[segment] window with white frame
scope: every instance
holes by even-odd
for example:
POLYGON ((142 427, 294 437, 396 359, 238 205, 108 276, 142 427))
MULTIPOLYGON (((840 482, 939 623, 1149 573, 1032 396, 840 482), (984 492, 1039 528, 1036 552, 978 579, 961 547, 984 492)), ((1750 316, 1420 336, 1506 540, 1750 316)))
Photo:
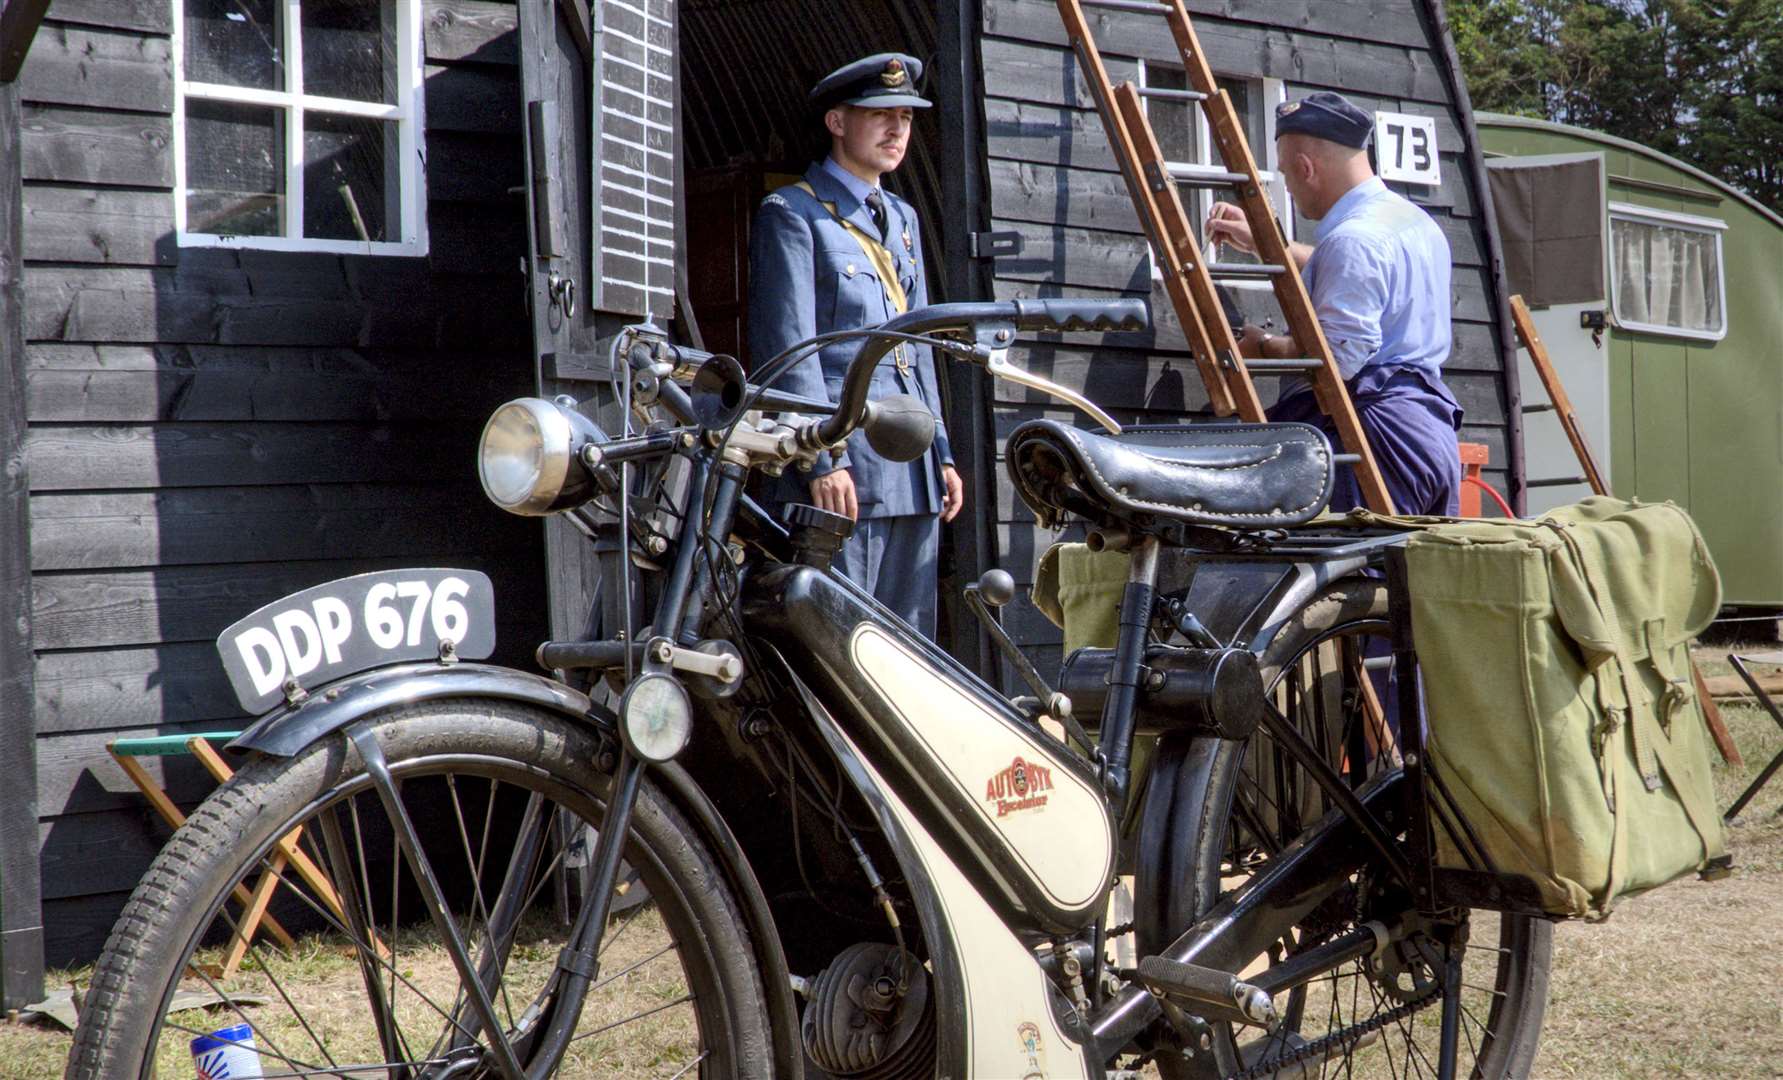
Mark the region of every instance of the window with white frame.
MULTIPOLYGON (((1278 79, 1216 76, 1216 83, 1227 92, 1243 128, 1262 182, 1290 241, 1293 237, 1294 217, 1276 156, 1274 137, 1274 110, 1285 97, 1284 83, 1278 79)), ((1220 158, 1200 102, 1162 97, 1145 98, 1146 115, 1157 137, 1162 154, 1179 180, 1197 175, 1222 174, 1231 171, 1220 158)), ((1238 202, 1237 193, 1227 187, 1197 187, 1185 184, 1179 187, 1185 209, 1198 232, 1214 200, 1238 202)), ((1145 87, 1172 90, 1191 90, 1182 67, 1147 61, 1140 65, 1141 82, 1145 87)), ((1255 262, 1256 258, 1224 245, 1214 261, 1226 263, 1255 262)), ((1234 287, 1269 288, 1269 281, 1237 280, 1223 283, 1234 287)), ((1153 276, 1159 275, 1153 258, 1153 276)))
POLYGON ((421 157, 421 0, 176 0, 174 52, 178 90, 175 107, 176 224, 180 245, 399 255, 426 254, 424 178, 421 157))
POLYGON ((1610 203, 1612 305, 1619 326, 1631 330, 1707 340, 1719 340, 1727 334, 1722 244, 1724 221, 1620 203, 1610 203))

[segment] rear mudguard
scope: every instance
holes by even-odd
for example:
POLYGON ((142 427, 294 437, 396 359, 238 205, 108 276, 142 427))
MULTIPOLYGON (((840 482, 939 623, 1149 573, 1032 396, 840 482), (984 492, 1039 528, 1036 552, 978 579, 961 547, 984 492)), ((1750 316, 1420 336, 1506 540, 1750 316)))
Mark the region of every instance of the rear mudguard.
MULTIPOLYGON (((598 728, 591 716, 594 706, 584 694, 541 676, 493 665, 416 663, 373 669, 319 689, 300 702, 269 713, 230 744, 231 748, 287 758, 358 720, 385 709, 450 698, 486 698, 528 705, 557 714, 584 727, 598 728)), ((651 767, 650 776, 700 834, 699 838, 717 859, 742 907, 767 997, 775 1044, 775 1076, 796 1079, 804 1074, 798 1020, 779 934, 756 876, 738 842, 709 799, 683 768, 673 762, 651 767)))

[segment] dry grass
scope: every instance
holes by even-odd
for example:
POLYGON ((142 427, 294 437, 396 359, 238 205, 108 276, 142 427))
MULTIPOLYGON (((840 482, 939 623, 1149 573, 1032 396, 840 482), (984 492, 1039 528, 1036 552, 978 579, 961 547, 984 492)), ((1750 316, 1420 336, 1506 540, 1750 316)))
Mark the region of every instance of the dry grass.
MULTIPOLYGON (((1738 870, 1721 882, 1686 881, 1625 902, 1605 925, 1564 924, 1557 928, 1551 997, 1534 1077, 1639 1080, 1658 1077, 1783 1078, 1783 778, 1778 779, 1749 807, 1728 834, 1738 870)), ((661 1013, 662 1021, 583 1039, 565 1076, 672 1076, 682 1065, 672 1050, 691 1014, 685 1005, 661 1013)), ((35 1080, 60 1077, 70 1037, 56 1028, 0 1023, 0 1080, 35 1080)), ((1726 806, 1783 746, 1783 731, 1755 705, 1728 704, 1722 711, 1748 763, 1744 775, 1719 774, 1720 804, 1726 806)), ((303 998, 316 1003, 340 989, 340 1030, 354 1028, 357 970, 339 948, 313 946, 304 970, 303 998)), ((609 1007, 617 1014, 673 1001, 682 993, 671 956, 628 977, 625 993, 609 1007)), ((443 952, 416 939, 404 972, 424 987, 446 977, 443 952)), ((639 921, 606 970, 640 959, 667 942, 659 927, 639 921)), ((556 950, 541 931, 518 956, 523 971, 550 961, 556 950)), ((188 1076, 189 1060, 171 1054, 161 1076, 188 1076)), ((86 971, 50 973, 51 988, 85 981, 86 971)), ((1713 674, 1725 666, 1705 657, 1704 669, 1713 674)), ((589 1017, 583 1029, 598 1027, 602 1018, 589 1017)))
MULTIPOLYGON (((672 942, 653 907, 645 906, 614 936, 603 954, 602 980, 613 980, 592 993, 561 1075, 612 1080, 679 1075, 691 1062, 690 1049, 697 1046, 693 1009, 672 942)), ((302 1018, 326 1046, 335 1066, 385 1060, 368 1017, 367 998, 355 954, 342 938, 308 937, 291 953, 267 954, 285 991, 301 1004, 302 1018)), ((458 982, 448 954, 431 929, 405 929, 403 938, 391 940, 400 974, 392 1000, 401 1026, 418 1054, 447 1027, 440 1010, 451 1011, 458 982)), ((242 1010, 257 1027, 256 1044, 320 1064, 314 1040, 291 1011, 279 1005, 277 992, 251 961, 222 988, 230 993, 268 997, 271 1003, 242 1010)), ((0 1079, 59 1078, 71 1039, 66 1032, 34 1024, 0 1024, 0 1079)), ((525 926, 507 967, 510 1001, 496 1000, 498 1013, 518 1015, 554 969, 565 938, 550 920, 538 920, 525 926)), ((187 1042, 193 1036, 240 1021, 232 1010, 190 1010, 174 1014, 155 1056, 158 1076, 180 1078, 194 1072, 187 1042)), ((51 986, 84 983, 88 970, 50 973, 51 986)), ((342 1077, 385 1077, 385 1069, 342 1070, 342 1077)), ((195 958, 200 965, 221 961, 222 949, 206 949, 195 958)), ((203 991, 207 982, 188 978, 182 988, 203 991)), ((262 1063, 270 1071, 281 1065, 268 1053, 262 1063)))
MULTIPOLYGON (((1738 869, 1730 879, 1709 883, 1690 880, 1627 901, 1602 925, 1565 924, 1557 928, 1552 992, 1536 1075, 1543 1078, 1783 1077, 1783 796, 1783 777, 1778 777, 1744 811, 1727 836, 1738 869)), ((1724 769, 1717 775, 1719 804, 1725 808, 1783 746, 1783 730, 1755 704, 1724 703, 1721 711, 1748 765, 1741 776, 1724 769)), ((1706 675, 1727 670, 1724 664, 1704 656, 1706 675)))

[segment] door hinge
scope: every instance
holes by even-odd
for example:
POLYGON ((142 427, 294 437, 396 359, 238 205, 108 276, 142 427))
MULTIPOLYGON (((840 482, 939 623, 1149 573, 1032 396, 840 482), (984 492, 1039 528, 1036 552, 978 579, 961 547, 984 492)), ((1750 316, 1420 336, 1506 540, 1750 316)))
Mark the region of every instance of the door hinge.
POLYGON ((969 257, 977 259, 990 259, 1021 255, 1024 249, 1025 239, 1019 231, 1011 231, 981 232, 968 234, 969 257))

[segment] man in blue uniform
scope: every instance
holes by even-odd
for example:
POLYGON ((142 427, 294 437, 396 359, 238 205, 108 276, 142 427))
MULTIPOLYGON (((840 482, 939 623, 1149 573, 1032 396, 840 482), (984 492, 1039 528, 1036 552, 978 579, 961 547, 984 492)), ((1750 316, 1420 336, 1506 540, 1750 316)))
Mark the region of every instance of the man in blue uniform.
MULTIPOLYGON (((809 95, 829 137, 829 156, 809 168, 801 181, 769 194, 758 211, 750 243, 749 345, 756 366, 764 364, 790 346, 818 333, 869 327, 927 303, 918 219, 909 204, 880 187, 881 178, 899 167, 908 149, 913 110, 930 106, 915 90, 923 65, 911 56, 887 53, 859 59, 826 76, 809 95)), ((858 431, 838 458, 824 457, 809 474, 785 480, 778 494, 856 519, 856 528, 833 565, 930 637, 935 627, 939 522, 952 520, 963 504, 963 486, 949 450, 931 349, 905 344, 881 361, 870 392, 874 400, 905 392, 925 402, 938 419, 931 451, 911 463, 892 462, 875 453, 858 431)), ((805 397, 836 400, 849 363, 864 344, 861 338, 829 345, 789 370, 776 387, 805 397)))
MULTIPOLYGON (((1319 222, 1315 246, 1289 245, 1397 510, 1409 514, 1457 514, 1461 479, 1457 435, 1463 411, 1440 377, 1451 346, 1450 252, 1445 236, 1427 213, 1387 188, 1373 173, 1365 150, 1373 129, 1372 118, 1340 95, 1320 91, 1277 107, 1278 160, 1290 195, 1303 215, 1319 222)), ((1215 202, 1206 222, 1206 236, 1254 252, 1250 229, 1239 206, 1215 202)), ((1308 385, 1288 390, 1269 412, 1270 419, 1314 422, 1333 434, 1308 385)), ((1246 355, 1286 359, 1300 355, 1291 336, 1270 336, 1249 325, 1240 343, 1246 355)), ((1331 506, 1341 510, 1363 504, 1352 468, 1340 468, 1331 506)))

